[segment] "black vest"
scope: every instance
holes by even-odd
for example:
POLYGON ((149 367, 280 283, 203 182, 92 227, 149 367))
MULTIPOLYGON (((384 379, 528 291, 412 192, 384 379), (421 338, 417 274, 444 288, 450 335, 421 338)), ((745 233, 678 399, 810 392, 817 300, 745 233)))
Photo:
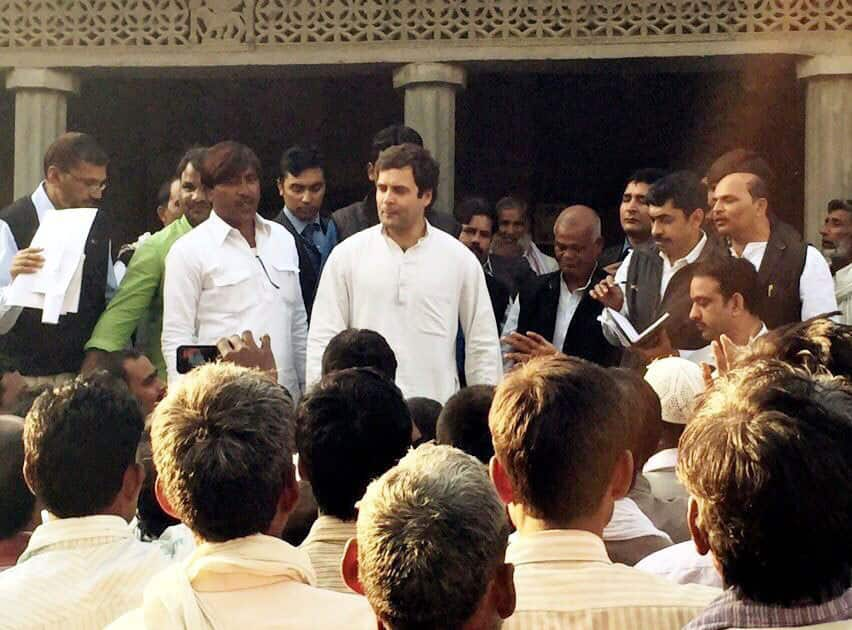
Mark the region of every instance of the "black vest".
MULTIPOLYGON (((621 353, 620 349, 613 347, 603 335, 600 322, 596 319, 603 309, 602 304, 592 298, 586 293, 582 298, 569 325, 563 346, 560 350, 566 354, 579 357, 606 366, 617 365, 621 353)), ((556 271, 538 277, 532 285, 521 289, 520 294, 520 310, 517 331, 522 334, 531 331, 536 332, 549 340, 553 339, 561 286, 561 271, 556 271)), ((590 284, 590 288, 605 278, 607 274, 599 267, 594 273, 590 284)))
MULTIPOLYGON (((307 317, 309 322, 320 276, 321 270, 315 266, 312 258, 308 250, 312 249, 318 256, 320 253, 314 243, 310 242, 299 233, 282 209, 274 219, 278 223, 287 229, 294 236, 299 262, 299 274, 300 286, 307 317)), ((324 231, 328 229, 329 219, 321 216, 320 221, 324 231)))
MULTIPOLYGON (((78 371, 84 356, 84 347, 105 307, 105 297, 109 243, 106 212, 99 211, 90 231, 86 245, 81 294, 77 313, 69 313, 60 317, 57 325, 41 323, 42 311, 38 309, 24 308, 13 327, 5 334, 0 336, 0 353, 11 358, 22 374, 29 376, 39 376, 78 371)), ((28 248, 39 225, 37 214, 31 199, 28 195, 18 200, 0 212, 0 219, 8 224, 19 249, 28 248)))
MULTIPOLYGON (((662 278, 663 264, 659 248, 655 246, 648 248, 636 248, 633 252, 627 274, 626 296, 631 322, 640 333, 665 312, 670 314, 666 329, 673 347, 677 349, 695 350, 709 344, 689 317, 692 304, 689 292, 694 265, 690 264, 677 271, 671 279, 662 298, 659 292, 662 278)), ((707 241, 697 260, 702 261, 714 256, 721 256, 725 255, 714 238, 708 236, 707 241)))
POLYGON ((758 273, 758 280, 761 298, 757 307, 758 314, 769 329, 801 320, 800 280, 806 260, 807 246, 794 228, 784 222, 772 220, 770 236, 758 273))

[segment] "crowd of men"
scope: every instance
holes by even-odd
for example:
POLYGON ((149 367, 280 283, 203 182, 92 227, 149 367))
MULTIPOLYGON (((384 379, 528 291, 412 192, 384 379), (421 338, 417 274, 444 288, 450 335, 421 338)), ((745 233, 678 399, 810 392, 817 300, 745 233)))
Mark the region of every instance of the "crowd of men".
POLYGON ((284 150, 275 178, 282 205, 271 220, 260 215, 262 164, 250 147, 231 141, 189 149, 158 193, 156 214, 164 227, 124 246, 110 242, 112 214, 99 208, 86 241, 78 308, 47 324, 38 310, 14 305, 7 289, 21 275, 41 273, 53 253, 30 245, 46 213, 99 205, 108 181, 108 155, 87 133, 63 133, 44 154, 44 179, 34 192, 0 211, 0 532, 0 629, 178 628, 597 629, 852 628, 852 200, 830 201, 819 251, 773 213, 775 176, 763 156, 737 148, 716 159, 705 174, 642 167, 627 178, 618 214, 624 239, 605 248, 600 212, 582 203, 565 205, 553 222, 553 257, 532 240, 533 211, 523 199, 508 195, 494 204, 473 195, 454 205, 436 198, 441 170, 415 130, 397 124, 376 133, 366 167, 371 193, 334 213, 322 207, 327 184, 323 154, 311 145, 284 150))

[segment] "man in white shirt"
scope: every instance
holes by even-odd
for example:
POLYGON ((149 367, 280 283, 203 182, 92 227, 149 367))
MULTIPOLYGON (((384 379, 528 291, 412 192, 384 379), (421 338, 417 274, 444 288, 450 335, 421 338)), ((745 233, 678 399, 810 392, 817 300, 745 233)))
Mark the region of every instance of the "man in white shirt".
POLYGON ((829 258, 835 283, 835 293, 841 313, 842 324, 852 324, 852 200, 833 199, 828 205, 828 212, 821 232, 823 253, 829 258))
POLYGON ((175 242, 166 258, 162 344, 170 383, 177 379, 176 350, 182 344, 215 344, 219 338, 250 330, 257 339, 269 334, 278 371, 278 380, 297 401, 303 389, 307 320, 299 282, 298 256, 293 236, 279 224, 263 219, 257 212, 260 195, 260 162, 252 150, 236 142, 222 142, 207 150, 202 162, 201 178, 213 206, 209 219, 175 242))
POLYGON ((757 312, 770 329, 784 324, 802 320, 837 310, 834 286, 828 265, 817 249, 803 242, 800 236, 792 227, 772 216, 770 209, 773 174, 765 160, 754 152, 738 149, 723 155, 711 167, 708 180, 714 188, 715 203, 712 216, 719 235, 729 239, 731 255, 749 260, 758 272, 760 296, 757 312))
POLYGON ((102 373, 80 378, 40 395, 26 419, 24 431, 24 478, 47 512, 47 520, 35 529, 16 566, 0 574, 0 628, 86 629, 99 630, 125 612, 141 604, 143 589, 150 578, 169 564, 157 547, 136 541, 128 524, 134 514, 145 471, 135 459, 144 424, 139 406, 122 382, 102 373))
POLYGON ((489 465, 492 479, 518 533, 508 548, 506 560, 515 566, 516 614, 504 624, 507 629, 552 627, 577 629, 630 628, 634 630, 678 630, 718 595, 717 589, 676 585, 633 568, 610 562, 601 536, 612 515, 615 501, 626 495, 633 479, 633 457, 628 449, 630 430, 625 401, 613 394, 619 389, 606 369, 580 359, 565 357, 537 357, 512 373, 499 385, 488 417, 496 454, 489 465))
POLYGON ((170 390, 153 415, 151 430, 153 455, 158 475, 155 493, 164 510, 178 518, 191 530, 199 545, 188 558, 156 576, 145 590, 144 605, 116 621, 110 628, 247 630, 257 628, 375 628, 375 619, 363 598, 315 588, 316 578, 308 555, 279 538, 299 495, 292 452, 293 408, 287 392, 258 371, 217 362, 197 368, 170 390))
POLYGON ((511 565, 504 561, 510 528, 504 510, 484 467, 476 458, 450 446, 425 443, 409 453, 393 468, 371 483, 359 505, 357 535, 347 546, 342 568, 344 580, 354 590, 365 595, 376 614, 379 629, 386 630, 407 628, 473 630, 498 630, 516 606, 511 565))
POLYGON ((455 363, 456 337, 459 323, 464 333, 466 348, 465 373, 468 384, 494 384, 500 380, 502 373, 498 333, 482 267, 475 255, 455 238, 432 227, 423 216, 432 202, 439 172, 438 164, 424 148, 406 143, 384 150, 376 163, 376 195, 380 224, 349 237, 331 252, 318 287, 308 339, 307 384, 315 383, 320 377, 322 355, 328 342, 339 332, 349 327, 373 329, 384 336, 398 360, 397 383, 406 397, 427 397, 443 403, 459 388, 455 363))
POLYGON ((541 275, 558 270, 558 264, 554 258, 543 253, 532 240, 531 233, 531 223, 527 203, 521 199, 510 196, 501 199, 496 203, 497 223, 497 233, 492 247, 500 251, 495 252, 503 255, 503 248, 517 249, 535 275, 541 275))
MULTIPOLYGON (((697 261, 724 255, 702 229, 707 198, 705 187, 696 175, 688 171, 678 171, 662 178, 652 185, 647 194, 655 247, 635 249, 627 256, 613 278, 608 278, 601 282, 590 292, 591 296, 626 316, 640 333, 664 313, 669 313, 670 318, 665 326, 666 335, 656 335, 661 341, 642 356, 646 362, 652 358, 670 353, 674 350, 693 351, 707 345, 696 326, 689 318, 691 303, 689 293, 692 265, 697 261)), ((611 330, 608 314, 604 311, 602 323, 604 333, 613 345, 618 345, 618 338, 611 330)))

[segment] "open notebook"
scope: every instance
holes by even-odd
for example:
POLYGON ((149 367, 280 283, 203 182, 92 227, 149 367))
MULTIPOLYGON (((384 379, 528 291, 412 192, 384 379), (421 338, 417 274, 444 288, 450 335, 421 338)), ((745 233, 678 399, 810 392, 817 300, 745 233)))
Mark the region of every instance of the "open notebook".
POLYGON ((610 308, 606 309, 613 324, 612 329, 617 336, 624 347, 629 347, 641 343, 652 336, 670 317, 668 312, 665 313, 641 332, 637 331, 630 321, 623 315, 619 312, 610 308))

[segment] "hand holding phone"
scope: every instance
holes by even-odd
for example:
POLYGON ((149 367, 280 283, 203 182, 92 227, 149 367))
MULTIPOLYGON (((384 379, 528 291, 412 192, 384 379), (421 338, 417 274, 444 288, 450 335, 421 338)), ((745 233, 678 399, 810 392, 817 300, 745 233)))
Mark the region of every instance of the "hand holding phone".
POLYGON ((178 374, 184 374, 195 368, 218 359, 220 355, 217 346, 211 345, 181 345, 176 349, 177 367, 178 374))

